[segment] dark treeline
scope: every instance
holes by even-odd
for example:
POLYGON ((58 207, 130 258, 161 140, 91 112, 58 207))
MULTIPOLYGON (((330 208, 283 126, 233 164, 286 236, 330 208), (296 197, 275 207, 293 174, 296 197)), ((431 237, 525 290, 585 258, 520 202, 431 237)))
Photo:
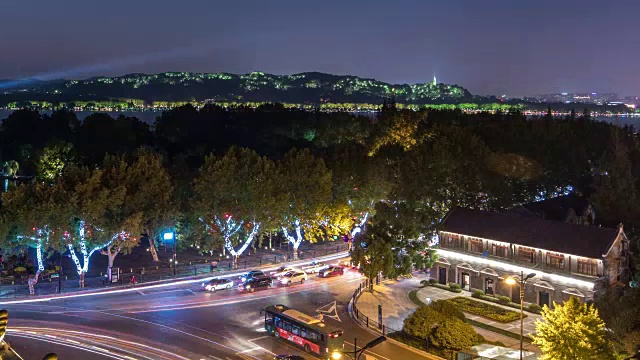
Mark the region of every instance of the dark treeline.
POLYGON ((597 203, 602 225, 613 226, 622 221, 628 229, 638 225, 638 210, 631 206, 640 190, 635 179, 640 173, 640 143, 632 128, 622 128, 584 118, 553 119, 546 117, 530 120, 519 114, 467 114, 457 111, 404 112, 386 109, 376 117, 339 113, 308 112, 289 110, 277 105, 254 108, 225 109, 217 106, 206 106, 200 110, 186 106, 162 113, 151 126, 133 117, 121 116, 117 118, 98 113, 89 116, 81 123, 73 112, 59 111, 46 115, 28 109, 16 111, 0 124, 0 161, 17 161, 20 175, 50 178, 52 160, 58 160, 58 164, 75 163, 90 167, 99 166, 106 155, 131 154, 140 147, 146 147, 162 155, 171 175, 178 183, 189 184, 209 153, 220 157, 232 146, 250 148, 274 160, 280 159, 292 148, 309 148, 332 168, 344 154, 359 154, 363 160, 382 163, 394 185, 390 195, 419 207, 428 206, 440 215, 452 206, 460 205, 499 210, 522 203, 570 192, 590 198, 597 203))
MULTIPOLYGON (((551 115, 528 120, 520 113, 466 114, 459 111, 400 111, 390 104, 375 116, 290 110, 276 104, 257 108, 183 107, 162 113, 151 126, 132 117, 93 114, 81 122, 73 112, 58 111, 46 116, 31 110, 14 111, 0 126, 0 154, 5 179, 20 175, 37 179, 22 187, 11 181, 0 206, 0 234, 3 250, 30 247, 58 252, 89 248, 109 256, 109 268, 119 253, 126 254, 141 243, 136 234, 144 234, 153 252, 154 240, 168 227, 176 229, 181 244, 209 252, 225 249, 236 257, 249 247, 278 235, 298 248, 301 241, 336 240, 362 233, 351 249, 352 258, 367 276, 398 276, 429 265, 436 259, 426 242, 413 240, 433 235, 444 215, 455 206, 500 211, 525 203, 568 194, 586 197, 595 206, 597 224, 613 228, 622 222, 631 241, 632 260, 630 265, 637 281, 640 273, 640 249, 637 229, 640 225, 640 141, 634 129, 591 120, 589 116, 554 119, 551 115), (48 236, 50 230, 66 236, 48 236)), ((637 292, 622 297, 614 293, 597 304, 606 322, 622 342, 631 343, 640 332, 638 317, 617 310, 638 311, 637 292)), ((81 277, 87 270, 89 253, 84 267, 77 265, 81 277)))

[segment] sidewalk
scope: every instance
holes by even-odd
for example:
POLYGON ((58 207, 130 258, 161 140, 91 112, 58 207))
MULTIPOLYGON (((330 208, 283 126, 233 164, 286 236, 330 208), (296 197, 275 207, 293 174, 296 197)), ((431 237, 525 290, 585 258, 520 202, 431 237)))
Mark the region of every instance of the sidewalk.
POLYGON ((378 306, 382 304, 382 311, 383 323, 388 330, 386 332, 402 331, 404 319, 414 312, 417 307, 408 297, 408 293, 415 288, 420 286, 420 281, 424 278, 414 277, 409 279, 395 280, 388 280, 378 285, 374 285, 373 292, 363 291, 357 302, 357 306, 359 311, 368 317, 377 320, 378 318, 378 306))
MULTIPOLYGON (((418 299, 424 302, 429 298, 434 301, 461 296, 470 296, 471 292, 456 293, 428 286, 421 288, 420 281, 428 279, 428 275, 415 272, 413 278, 396 281, 386 281, 379 285, 375 285, 373 293, 364 290, 357 302, 359 312, 377 321, 378 317, 378 305, 382 305, 382 313, 383 321, 388 333, 402 329, 404 319, 414 312, 419 307, 409 299, 408 294, 411 290, 418 289, 417 293, 418 299)), ((475 331, 489 341, 499 341, 507 346, 515 349, 519 348, 519 340, 481 328, 474 327, 475 331)), ((504 324, 471 314, 465 313, 467 318, 488 324, 514 333, 519 334, 520 324, 519 320, 504 324)), ((524 319, 524 334, 528 335, 536 329, 532 322, 541 315, 526 313, 528 317, 524 319)), ((525 342, 522 348, 539 353, 539 349, 534 345, 525 342)), ((505 307, 498 304, 487 302, 494 305, 505 307)), ((504 307, 510 310, 519 311, 512 308, 504 307)))
MULTIPOLYGON (((293 260, 292 253, 287 251, 287 246, 280 248, 276 247, 272 250, 258 249, 249 251, 238 259, 235 269, 231 260, 214 253, 214 256, 200 255, 194 250, 188 249, 178 252, 178 265, 175 270, 168 265, 173 252, 158 251, 160 262, 153 262, 151 256, 142 243, 132 254, 125 256, 121 255, 116 258, 113 268, 121 268, 120 282, 111 284, 105 284, 103 274, 106 270, 106 257, 96 252, 90 259, 89 272, 85 277, 85 288, 79 288, 79 278, 71 259, 63 257, 63 264, 62 293, 66 293, 92 290, 129 284, 131 276, 135 276, 138 284, 155 281, 207 274, 221 273, 225 271, 244 269, 249 269, 265 265, 275 265, 293 260), (210 265, 211 261, 218 261, 218 269, 212 273, 210 265)), ((347 245, 342 242, 324 242, 316 244, 303 243, 299 250, 300 260, 332 254, 337 252, 346 251, 347 245)), ((4 299, 30 296, 26 281, 10 285, 0 284, 0 299, 4 299)), ((36 296, 51 295, 58 293, 59 279, 54 279, 50 281, 41 279, 35 286, 36 296)))

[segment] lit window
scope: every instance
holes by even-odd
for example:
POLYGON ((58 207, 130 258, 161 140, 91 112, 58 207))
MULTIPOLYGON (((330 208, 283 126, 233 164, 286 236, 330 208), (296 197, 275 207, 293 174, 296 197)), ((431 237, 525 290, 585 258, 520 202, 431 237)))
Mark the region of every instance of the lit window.
POLYGON ((578 273, 595 276, 597 275, 597 262, 596 260, 588 259, 578 259, 577 265, 577 269, 578 273))
POLYGON ((529 263, 536 263, 535 249, 527 248, 520 247, 518 251, 518 257, 519 261, 529 263))
POLYGON ((483 251, 483 242, 482 240, 472 239, 469 242, 469 250, 472 252, 482 253, 483 251))
POLYGON ((506 258, 509 257, 509 251, 508 246, 504 245, 503 245, 492 244, 492 256, 502 257, 506 258))
POLYGON ((564 255, 553 253, 547 253, 546 260, 546 264, 548 267, 560 269, 564 269, 564 255))

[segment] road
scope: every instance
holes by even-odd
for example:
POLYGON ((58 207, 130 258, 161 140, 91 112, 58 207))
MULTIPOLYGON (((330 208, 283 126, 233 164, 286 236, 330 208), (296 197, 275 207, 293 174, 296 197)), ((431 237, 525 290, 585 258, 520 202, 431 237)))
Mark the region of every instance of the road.
MULTIPOLYGON (((278 287, 247 294, 234 289, 219 291, 215 293, 204 292, 199 284, 184 284, 154 289, 79 298, 58 299, 42 302, 2 305, 10 314, 7 341, 28 359, 40 359, 47 351, 56 351, 64 359, 87 359, 87 354, 81 351, 90 351, 94 359, 197 359, 272 359, 275 354, 299 354, 308 359, 313 358, 283 340, 278 340, 266 334, 260 309, 273 304, 283 304, 310 314, 315 314, 316 309, 335 301, 340 322, 326 317, 325 322, 335 322, 345 330, 345 350, 351 350, 355 336, 360 346, 377 337, 357 325, 348 315, 347 306, 354 289, 362 279, 358 272, 348 269, 343 276, 321 279, 311 275, 306 283, 278 287)), ((366 354, 378 360, 405 359, 423 359, 420 355, 389 342, 385 342, 366 354)))

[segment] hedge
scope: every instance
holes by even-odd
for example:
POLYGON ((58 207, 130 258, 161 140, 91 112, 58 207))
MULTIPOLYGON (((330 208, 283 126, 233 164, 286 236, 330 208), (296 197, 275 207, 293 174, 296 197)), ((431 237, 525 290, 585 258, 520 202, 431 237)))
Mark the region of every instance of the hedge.
POLYGON ((461 293, 462 291, 459 287, 457 288, 453 287, 450 285, 444 285, 437 283, 432 283, 434 284, 430 284, 430 286, 436 287, 441 289, 451 291, 457 293, 461 293))
MULTIPOLYGON (((480 290, 473 292, 471 296, 475 298, 481 299, 483 300, 501 304, 515 309, 520 310, 520 304, 515 303, 511 302, 509 298, 505 296, 492 296, 486 295, 480 290)), ((526 311, 537 314, 540 314, 542 309, 539 305, 535 304, 531 304, 523 308, 525 312, 526 311)))
POLYGON ((489 304, 466 297, 457 297, 447 300, 459 306, 465 312, 483 317, 500 322, 505 323, 511 322, 520 319, 520 315, 517 311, 508 310, 498 306, 489 304))
POLYGON ((415 290, 411 290, 408 294, 409 299, 416 305, 420 307, 422 306, 426 306, 426 304, 419 299, 417 295, 417 289, 413 289, 415 290))
MULTIPOLYGON (((470 319, 466 318, 465 322, 469 323, 470 325, 485 329, 490 331, 496 333, 513 338, 520 341, 520 335, 516 333, 496 327, 488 324, 470 319)), ((529 336, 523 336, 523 341, 530 343, 533 341, 529 336)))

